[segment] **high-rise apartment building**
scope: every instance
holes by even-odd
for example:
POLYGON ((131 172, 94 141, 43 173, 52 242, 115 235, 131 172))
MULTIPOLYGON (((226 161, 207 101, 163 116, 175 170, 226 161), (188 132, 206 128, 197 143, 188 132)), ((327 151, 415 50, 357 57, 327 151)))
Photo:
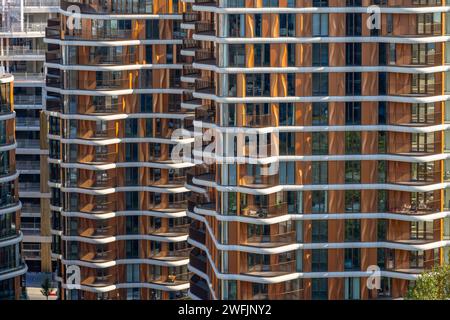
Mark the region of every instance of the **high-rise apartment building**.
POLYGON ((186 185, 194 192, 188 207, 188 216, 194 220, 188 240, 194 247, 190 257, 189 270, 193 272, 190 284, 190 297, 202 299, 373 299, 402 297, 418 274, 449 258, 449 198, 450 135, 447 130, 450 119, 450 105, 446 102, 450 89, 448 36, 450 32, 446 2, 439 0, 311 0, 195 0, 192 9, 198 20, 191 23, 194 35, 181 53, 194 59, 193 66, 199 73, 192 96, 183 101, 196 109, 195 128, 216 129, 216 140, 233 151, 226 156, 245 158, 245 163, 232 163, 209 149, 196 154, 216 161, 210 165, 197 165, 186 185), (258 133, 258 148, 242 135, 238 133, 258 133), (267 175, 265 170, 279 163, 275 174, 267 175), (374 15, 369 15, 367 7, 377 5, 374 15))
POLYGON ((19 200, 18 187, 18 172, 16 169, 16 161, 15 154, 16 150, 15 131, 15 117, 13 95, 13 76, 10 74, 5 74, 3 69, 0 67, 0 300, 11 300, 18 299, 22 296, 23 276, 27 272, 27 267, 23 261, 21 255, 21 247, 23 236, 20 230, 20 212, 21 204, 19 200))
POLYGON ((40 115, 42 108, 42 90, 45 82, 44 75, 45 47, 43 42, 47 20, 59 10, 59 0, 3 0, 0 5, 1 12, 0 39, 0 62, 7 72, 13 74, 15 78, 14 92, 16 119, 16 132, 17 148, 16 157, 17 169, 20 174, 19 179, 19 196, 22 203, 22 231, 24 235, 23 254, 30 271, 36 272, 41 271, 48 272, 52 271, 50 222, 49 199, 50 195, 47 184, 47 151, 44 147, 47 139, 45 130, 40 130, 40 115))
POLYGON ((175 129, 192 127, 193 111, 181 109, 181 77, 183 66, 179 52, 185 32, 181 28, 183 3, 174 0, 110 1, 84 0, 71 2, 62 1, 58 19, 49 20, 45 41, 48 47, 46 63, 45 111, 48 117, 49 181, 50 188, 53 243, 53 255, 57 257, 57 278, 60 282, 60 295, 62 299, 180 299, 186 297, 189 284, 188 262, 190 249, 187 243, 189 223, 186 214, 188 191, 184 186, 186 169, 192 166, 189 162, 173 162, 169 154, 177 143, 192 143, 194 139, 170 139, 175 129))

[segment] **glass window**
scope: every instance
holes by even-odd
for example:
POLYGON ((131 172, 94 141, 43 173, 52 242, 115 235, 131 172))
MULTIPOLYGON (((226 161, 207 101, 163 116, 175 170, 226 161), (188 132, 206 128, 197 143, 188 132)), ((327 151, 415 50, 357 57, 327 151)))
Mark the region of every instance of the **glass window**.
POLYGON ((326 249, 313 249, 312 252, 312 272, 324 272, 328 271, 328 250, 326 249))
POLYGON ((361 43, 346 43, 346 65, 349 66, 360 66, 361 64, 361 43))
POLYGON ((346 131, 345 134, 345 153, 348 154, 361 154, 361 132, 351 131, 346 131))
POLYGON ((327 184, 328 180, 328 162, 326 161, 316 161, 312 162, 312 183, 315 184, 327 184))
POLYGON ((349 212, 349 213, 353 212, 355 213, 360 212, 361 191, 359 190, 345 190, 345 212, 349 212))
POLYGON ((353 271, 360 270, 360 248, 345 248, 344 251, 344 271, 353 271))
POLYGON ((313 16, 312 23, 313 23, 312 32, 312 36, 328 36, 328 14, 326 13, 315 13, 311 16, 313 16))
POLYGON ((359 72, 348 72, 345 74, 346 88, 346 95, 350 95, 357 96, 361 95, 361 73, 359 72))
POLYGON ((296 14, 279 14, 279 36, 282 37, 294 37, 295 35, 295 28, 296 14))
POLYGON ((362 15, 359 13, 346 13, 346 36, 361 36, 362 30, 362 15))
POLYGON ((345 106, 346 116, 346 125, 360 125, 361 123, 361 103, 359 102, 346 102, 345 106))
POLYGON ((328 103, 326 102, 313 102, 312 105, 312 125, 319 125, 317 126, 324 125, 328 125, 328 103))
POLYGON ((328 73, 312 73, 312 95, 315 96, 328 96, 328 73))
POLYGON ((314 278, 310 281, 312 281, 312 299, 315 300, 327 300, 328 298, 328 278, 314 278))
POLYGON ((328 132, 313 132, 312 135, 312 154, 315 155, 324 155, 328 154, 328 132))
POLYGON ((314 213, 326 213, 327 211, 327 191, 321 190, 315 190, 311 192, 312 202, 311 212, 314 213))
POLYGON ((313 43, 312 46, 312 56, 313 60, 312 62, 312 66, 328 66, 329 62, 328 61, 328 43, 313 43))
POLYGON ((358 219, 346 219, 345 222, 345 241, 348 242, 357 242, 361 241, 361 237, 360 220, 358 219))
POLYGON ((344 281, 344 294, 345 292, 344 298, 347 300, 359 300, 360 298, 360 278, 352 277, 350 278, 345 278, 344 281))
POLYGON ((312 223, 312 242, 315 243, 324 243, 328 242, 328 221, 326 220, 313 220, 312 223))
POLYGON ((361 181, 361 161, 345 161, 345 182, 348 183, 360 183, 361 181))

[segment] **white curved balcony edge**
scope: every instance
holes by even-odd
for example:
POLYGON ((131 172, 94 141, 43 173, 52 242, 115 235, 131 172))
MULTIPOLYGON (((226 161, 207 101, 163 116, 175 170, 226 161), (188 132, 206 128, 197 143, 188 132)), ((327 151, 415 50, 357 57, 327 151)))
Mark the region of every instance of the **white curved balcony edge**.
POLYGON ((189 288, 189 283, 182 284, 176 285, 163 285, 151 283, 121 283, 113 285, 109 285, 104 287, 95 287, 84 285, 68 285, 62 282, 61 285, 64 289, 76 289, 90 292, 99 293, 103 293, 108 292, 119 289, 132 288, 144 288, 161 290, 166 291, 177 291, 184 290, 189 288))
MULTIPOLYGON (((218 250, 225 251, 236 251, 261 254, 277 254, 301 249, 305 250, 312 249, 335 249, 358 248, 377 248, 396 249, 408 251, 427 250, 450 246, 450 240, 445 240, 430 242, 423 244, 408 244, 396 242, 376 241, 378 242, 362 242, 314 243, 294 243, 286 245, 281 245, 277 247, 258 247, 247 245, 227 245, 219 243, 214 234, 214 233, 206 219, 202 216, 192 214, 191 217, 204 223, 210 237, 213 241, 214 245, 218 250)), ((199 243, 191 238, 188 238, 188 243, 198 247, 199 243)))
POLYGON ((415 186, 390 183, 356 184, 340 184, 296 185, 277 185, 272 187, 256 189, 251 187, 239 186, 219 185, 214 181, 207 181, 194 177, 191 182, 202 186, 215 188, 217 190, 223 192, 238 192, 256 195, 265 195, 283 191, 306 191, 329 190, 385 190, 411 192, 426 192, 444 189, 450 187, 450 182, 436 183, 425 185, 419 185, 415 186))
POLYGON ((141 137, 133 138, 129 137, 119 138, 113 138, 107 139, 93 138, 92 140, 76 138, 71 139, 69 138, 62 138, 59 136, 51 134, 47 134, 48 139, 61 141, 61 143, 68 144, 91 145, 99 146, 100 145, 108 145, 122 143, 152 143, 175 144, 190 144, 194 142, 194 138, 179 139, 163 138, 141 137))
POLYGON ((26 264, 22 264, 20 268, 13 271, 4 273, 5 274, 0 274, 0 281, 1 281, 23 275, 24 274, 28 271, 28 268, 26 264))
POLYGON ((15 173, 0 177, 0 183, 3 183, 12 181, 18 178, 19 177, 19 173, 17 170, 15 173))
POLYGON ((17 112, 13 111, 5 114, 0 114, 0 121, 4 121, 8 120, 13 119, 16 117, 16 113, 17 112))
POLYGON ((62 235, 60 240, 67 241, 73 241, 85 243, 96 244, 104 244, 109 243, 126 240, 144 240, 166 242, 182 242, 187 240, 188 235, 176 236, 163 236, 165 235, 159 236, 154 235, 136 234, 131 235, 124 235, 112 236, 98 239, 94 238, 88 238, 80 236, 70 236, 62 235))
MULTIPOLYGON (((268 14, 283 13, 295 13, 299 14, 312 13, 368 13, 368 6, 348 7, 303 7, 299 8, 277 7, 244 8, 236 7, 225 7, 202 5, 193 5, 192 7, 192 11, 209 12, 223 14, 247 14, 264 13, 268 14)), ((380 13, 405 14, 422 13, 441 13, 450 11, 450 6, 442 6, 419 7, 421 6, 413 7, 387 7, 379 6, 380 13)))
POLYGON ((14 81, 14 76, 11 74, 5 74, 1 77, 0 78, 0 82, 1 84, 5 83, 9 83, 14 81))
POLYGON ((192 22, 184 22, 186 23, 181 23, 180 26, 181 29, 191 30, 195 30, 195 24, 192 22))
MULTIPOLYGON (((408 125, 392 125, 394 124, 387 125, 383 124, 375 125, 341 125, 319 126, 270 126, 258 128, 244 127, 233 127, 219 126, 213 123, 211 123, 194 120, 193 123, 195 127, 204 128, 210 128, 224 134, 267 133, 290 132, 339 132, 356 131, 354 132, 363 131, 385 131, 407 133, 431 133, 450 129, 450 125, 449 123, 433 125, 421 125, 420 123, 408 125)), ((196 135, 202 136, 202 134, 198 133, 196 135)))
POLYGON ((65 95, 76 95, 99 96, 116 96, 120 95, 143 94, 153 94, 157 93, 176 94, 183 94, 183 89, 158 88, 152 89, 129 89, 107 90, 92 90, 70 89, 63 89, 51 87, 47 87, 44 88, 48 91, 65 95))
MULTIPOLYGON (((271 277, 255 276, 240 274, 231 274, 221 273, 214 267, 213 267, 215 275, 219 280, 233 280, 257 283, 266 284, 274 284, 299 279, 326 278, 333 278, 356 277, 360 278, 372 276, 374 272, 366 271, 354 271, 332 272, 297 272, 284 275, 271 277)), ((379 276, 393 278, 408 280, 416 280, 420 274, 408 274, 392 271, 384 271, 380 271, 379 276)), ((189 264, 188 269, 199 276, 199 270, 189 264)), ((202 277, 205 281, 209 280, 202 277)), ((207 282, 209 287, 211 284, 207 282)))
POLYGON ((261 225, 267 225, 276 224, 288 221, 320 220, 365 219, 383 219, 405 221, 432 221, 445 218, 450 216, 450 211, 445 211, 420 215, 406 214, 398 214, 386 212, 376 213, 324 213, 302 214, 288 214, 270 218, 266 218, 250 217, 234 215, 222 215, 213 210, 203 209, 195 207, 193 212, 187 211, 187 216, 193 218, 192 213, 215 217, 218 221, 237 222, 261 225))
POLYGON ((178 218, 187 216, 186 210, 184 210, 173 212, 168 212, 148 210, 126 211, 120 211, 104 213, 100 214, 69 211, 60 210, 62 216, 69 217, 78 217, 93 220, 104 220, 122 216, 149 216, 165 218, 178 218))
POLYGON ((153 70, 166 69, 182 69, 184 65, 180 64, 136 64, 100 65, 68 65, 62 64, 45 62, 44 66, 58 69, 62 70, 79 71, 115 71, 136 70, 155 69, 153 70))
POLYGON ((124 186, 111 188, 99 189, 90 189, 71 187, 66 187, 60 186, 54 183, 50 182, 47 184, 51 187, 60 188, 62 192, 79 193, 83 194, 96 195, 102 195, 113 194, 119 192, 130 192, 134 191, 145 192, 154 192, 172 194, 188 192, 189 190, 183 186, 177 187, 168 187, 160 186, 162 187, 142 186, 124 186))
POLYGON ((269 44, 298 43, 376 43, 390 43, 403 44, 426 43, 436 43, 449 41, 450 36, 420 36, 420 35, 404 37, 390 36, 375 36, 371 37, 363 36, 354 37, 350 36, 346 37, 280 37, 273 38, 265 37, 253 37, 255 38, 247 37, 219 37, 212 35, 193 34, 193 40, 206 41, 222 44, 250 44, 265 43, 269 44))
POLYGON ((75 168, 87 170, 107 170, 119 168, 143 167, 154 168, 166 169, 187 168, 194 166, 196 164, 185 162, 175 163, 177 162, 169 163, 147 162, 123 162, 103 164, 96 164, 74 163, 70 163, 62 162, 56 159, 48 158, 48 163, 60 164, 62 168, 75 168))
POLYGON ((74 120, 87 120, 94 121, 101 120, 106 121, 128 119, 140 119, 147 118, 151 119, 155 118, 176 119, 180 120, 194 116, 193 112, 189 113, 188 112, 182 113, 127 113, 120 113, 104 115, 84 114, 66 114, 54 111, 45 110, 44 112, 48 115, 61 118, 61 119, 74 120))
POLYGON ((197 186, 191 184, 185 183, 185 187, 189 190, 194 192, 202 194, 206 194, 207 192, 207 190, 197 186))
POLYGON ((441 102, 450 100, 450 95, 440 95, 420 97, 383 95, 377 96, 298 96, 276 97, 271 97, 267 96, 263 97, 222 97, 212 94, 193 92, 193 97, 200 99, 212 100, 221 103, 287 103, 291 102, 295 103, 310 102, 371 102, 375 101, 388 102, 411 103, 428 103, 441 102))
POLYGON ((205 70, 223 74, 238 74, 242 73, 249 74, 272 73, 280 73, 284 74, 291 73, 327 73, 350 72, 388 72, 395 73, 418 74, 428 74, 442 72, 450 71, 450 66, 446 65, 432 66, 396 66, 390 65, 382 66, 384 65, 376 66, 323 66, 301 67, 288 66, 284 67, 219 67, 215 65, 207 64, 203 64, 200 62, 195 62, 191 65, 196 69, 205 70))
POLYGON ((22 204, 19 200, 18 203, 16 205, 5 208, 4 207, 0 207, 0 215, 6 214, 14 212, 21 210, 22 206, 22 204))
POLYGON ((363 160, 382 160, 404 162, 416 162, 420 163, 441 160, 450 159, 450 153, 439 153, 427 155, 391 154, 365 154, 343 155, 280 155, 260 158, 239 156, 237 157, 227 157, 219 156, 213 153, 207 152, 203 152, 194 149, 193 154, 201 159, 201 157, 212 160, 216 163, 248 163, 267 164, 280 161, 328 161, 363 160))
MULTIPOLYGON (((253 282, 270 284, 303 278, 331 278, 354 277, 367 277, 374 274, 370 271, 351 271, 319 272, 299 272, 291 273, 279 276, 266 277, 260 276, 255 276, 240 274, 228 274, 219 272, 213 260, 207 247, 199 243, 198 247, 204 251, 209 261, 209 264, 218 278, 225 280, 236 280, 253 282)), ((408 274, 399 272, 382 270, 380 275, 383 276, 408 280, 415 280, 420 274, 408 274)), ((204 280, 209 281, 209 277, 199 270, 189 264, 188 269, 193 272, 202 277, 204 280)))
POLYGON ((63 231, 59 230, 54 230, 52 227, 50 230, 51 235, 63 236, 61 235, 63 235, 63 231))
POLYGON ((171 267, 176 266, 183 266, 189 264, 189 258, 173 261, 167 261, 155 259, 122 259, 104 262, 90 262, 79 260, 68 260, 61 258, 61 262, 65 265, 75 265, 84 267, 101 269, 108 268, 120 265, 135 264, 139 264, 154 265, 171 267))
MULTIPOLYGON (((77 16, 82 19, 107 20, 182 20, 182 14, 154 14, 150 13, 146 14, 125 14, 127 13, 121 14, 115 14, 101 13, 95 14, 81 13, 77 13, 77 16)), ((74 15, 74 13, 70 11, 66 11, 60 7, 58 11, 62 15, 70 17, 74 15)))
POLYGON ((151 45, 158 44, 162 45, 169 44, 182 44, 182 39, 162 39, 154 40, 156 39, 140 40, 91 40, 93 41, 85 40, 64 40, 58 39, 44 38, 44 43, 61 45, 82 46, 104 47, 117 46, 147 45, 151 45))
POLYGON ((14 143, 6 145, 0 145, 0 152, 3 151, 7 151, 12 150, 17 148, 17 144, 15 141, 14 143))
POLYGON ((0 239, 0 248, 12 245, 19 243, 23 240, 23 234, 20 230, 18 234, 16 236, 8 238, 5 240, 0 239))

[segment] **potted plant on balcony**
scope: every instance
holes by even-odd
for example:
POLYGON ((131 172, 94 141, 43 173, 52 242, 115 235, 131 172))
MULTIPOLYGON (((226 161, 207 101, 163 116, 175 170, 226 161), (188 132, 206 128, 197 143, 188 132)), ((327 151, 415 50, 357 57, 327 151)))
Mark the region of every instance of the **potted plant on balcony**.
POLYGON ((241 214, 244 215, 248 215, 249 213, 249 209, 248 205, 245 205, 241 207, 241 214))

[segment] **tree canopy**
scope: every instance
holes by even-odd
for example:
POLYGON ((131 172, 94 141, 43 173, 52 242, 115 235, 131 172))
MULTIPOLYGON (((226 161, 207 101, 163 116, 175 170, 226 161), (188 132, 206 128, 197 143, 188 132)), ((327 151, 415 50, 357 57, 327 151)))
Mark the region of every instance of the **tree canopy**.
POLYGON ((436 266, 431 270, 420 275, 415 282, 413 286, 411 286, 406 297, 407 299, 416 300, 446 300, 450 299, 450 264, 446 264, 442 266, 436 266))

